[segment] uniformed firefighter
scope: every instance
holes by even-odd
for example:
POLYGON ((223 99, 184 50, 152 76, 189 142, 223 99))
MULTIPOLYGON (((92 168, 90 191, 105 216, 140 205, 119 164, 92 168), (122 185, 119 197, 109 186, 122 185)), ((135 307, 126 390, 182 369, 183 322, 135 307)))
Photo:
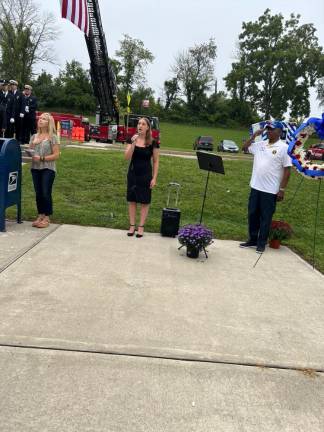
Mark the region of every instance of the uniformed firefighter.
POLYGON ((30 137, 32 135, 36 132, 36 119, 37 101, 36 97, 32 95, 32 87, 29 85, 25 85, 23 93, 21 106, 20 117, 22 120, 22 124, 21 139, 22 143, 29 143, 30 137))
POLYGON ((0 81, 0 137, 3 137, 6 127, 6 111, 4 95, 3 91, 4 85, 4 81, 2 78, 0 81))
POLYGON ((11 107, 11 100, 12 96, 9 91, 8 88, 8 82, 4 80, 2 87, 1 108, 1 115, 2 119, 1 130, 2 136, 8 137, 7 136, 8 126, 11 115, 10 111, 11 107))
POLYGON ((11 106, 9 111, 11 115, 9 121, 9 125, 7 125, 7 130, 6 134, 9 138, 14 136, 20 143, 21 139, 21 125, 22 121, 20 117, 22 100, 22 94, 18 88, 18 82, 15 80, 10 80, 9 82, 10 88, 10 92, 12 96, 10 102, 11 106))

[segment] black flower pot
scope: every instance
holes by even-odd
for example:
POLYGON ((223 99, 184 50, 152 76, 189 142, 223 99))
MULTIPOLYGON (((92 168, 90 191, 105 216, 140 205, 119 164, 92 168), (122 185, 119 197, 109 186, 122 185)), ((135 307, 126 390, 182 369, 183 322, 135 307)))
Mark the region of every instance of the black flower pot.
POLYGON ((187 246, 187 251, 186 253, 187 257, 192 258, 198 258, 199 254, 199 248, 197 247, 191 246, 187 246))

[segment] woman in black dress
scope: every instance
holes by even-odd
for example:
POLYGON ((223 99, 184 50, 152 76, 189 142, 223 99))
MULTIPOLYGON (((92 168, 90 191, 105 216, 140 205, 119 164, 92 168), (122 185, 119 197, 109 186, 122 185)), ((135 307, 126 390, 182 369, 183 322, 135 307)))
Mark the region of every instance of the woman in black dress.
POLYGON ((145 223, 148 213, 151 200, 151 190, 156 185, 159 163, 159 145, 152 142, 151 125, 149 120, 145 117, 139 119, 137 127, 138 133, 132 137, 131 144, 127 144, 125 155, 125 159, 130 161, 127 178, 127 200, 129 204, 129 213, 130 227, 127 233, 128 236, 133 236, 135 232, 137 204, 140 204, 140 222, 136 236, 139 238, 143 237, 145 223), (151 162, 153 158, 153 171, 151 162))

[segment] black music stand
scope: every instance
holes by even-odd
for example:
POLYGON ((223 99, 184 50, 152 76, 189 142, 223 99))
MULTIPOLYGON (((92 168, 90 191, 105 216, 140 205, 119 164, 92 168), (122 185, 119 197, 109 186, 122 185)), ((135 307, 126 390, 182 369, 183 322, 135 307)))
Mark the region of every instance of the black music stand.
POLYGON ((200 169, 208 171, 205 188, 203 201, 201 210, 200 221, 200 225, 202 222, 203 213, 206 197, 208 184, 210 172, 213 172, 225 175, 222 157, 219 156, 212 153, 203 152, 198 150, 196 153, 198 161, 199 167, 200 169))

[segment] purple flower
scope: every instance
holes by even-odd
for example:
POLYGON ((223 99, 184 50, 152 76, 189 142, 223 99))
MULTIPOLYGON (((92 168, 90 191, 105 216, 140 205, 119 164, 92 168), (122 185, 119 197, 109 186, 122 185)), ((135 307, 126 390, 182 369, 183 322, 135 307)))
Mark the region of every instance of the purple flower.
POLYGON ((196 247, 200 249, 207 246, 212 243, 213 237, 213 232, 209 229, 203 225, 199 224, 190 224, 186 225, 179 229, 178 235, 178 239, 181 245, 196 247))

